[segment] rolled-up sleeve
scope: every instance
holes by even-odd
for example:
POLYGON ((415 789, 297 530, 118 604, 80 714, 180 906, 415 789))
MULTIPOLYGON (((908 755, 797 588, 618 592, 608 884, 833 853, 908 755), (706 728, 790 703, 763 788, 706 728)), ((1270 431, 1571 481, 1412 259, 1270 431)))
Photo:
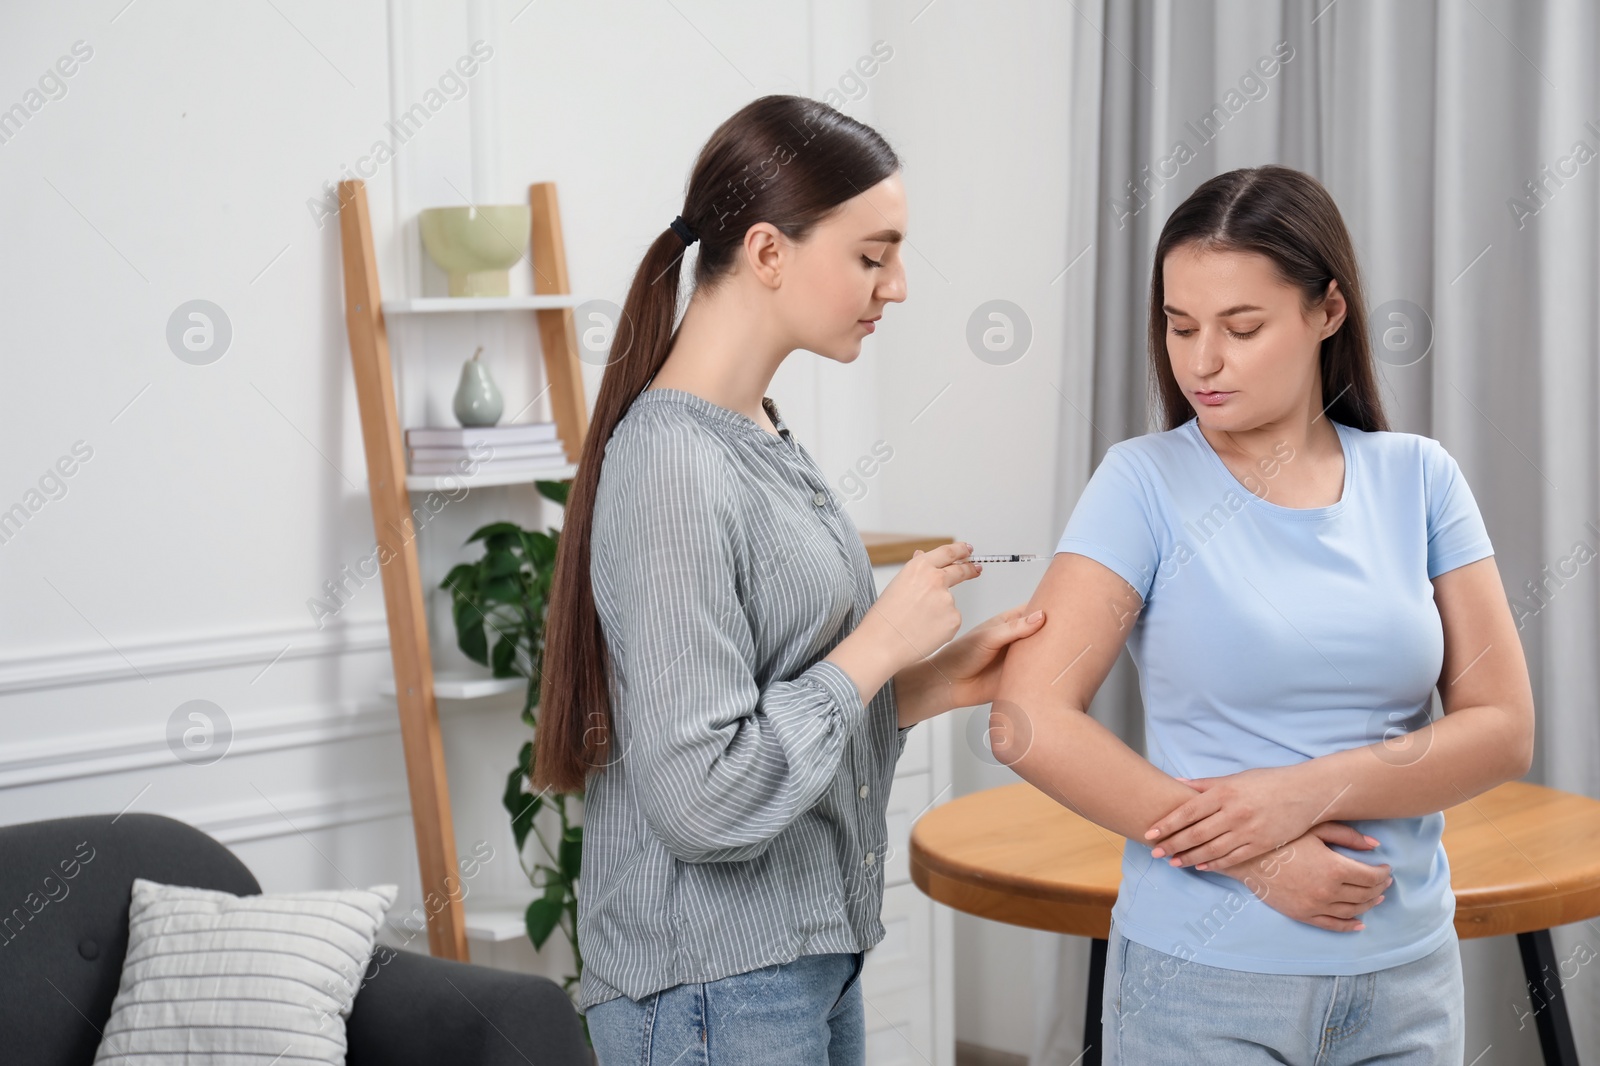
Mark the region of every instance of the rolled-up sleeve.
POLYGON ((594 562, 621 608, 616 631, 607 634, 629 769, 647 825, 672 855, 686 862, 735 861, 759 856, 782 830, 819 800, 838 771, 846 741, 866 712, 852 679, 836 664, 821 658, 791 678, 759 686, 753 673, 754 642, 737 572, 730 479, 737 476, 720 453, 689 426, 664 439, 613 438, 606 453, 606 471, 621 478, 618 507, 594 562))

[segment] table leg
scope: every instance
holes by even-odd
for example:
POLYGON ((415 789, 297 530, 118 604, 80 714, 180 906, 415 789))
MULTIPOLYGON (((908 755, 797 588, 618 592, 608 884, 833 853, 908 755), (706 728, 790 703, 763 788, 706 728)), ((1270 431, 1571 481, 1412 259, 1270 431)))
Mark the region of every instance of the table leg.
POLYGON ((1548 1066, 1578 1066, 1578 1059, 1563 990, 1560 972, 1549 930, 1545 929, 1517 935, 1531 1006, 1534 1014, 1544 1062, 1548 1066))
POLYGON ((1094 937, 1091 941, 1091 955, 1088 978, 1088 989, 1086 997, 1083 1045, 1084 1051, 1081 1057, 1081 1066, 1101 1066, 1101 1013, 1107 950, 1107 940, 1094 937))

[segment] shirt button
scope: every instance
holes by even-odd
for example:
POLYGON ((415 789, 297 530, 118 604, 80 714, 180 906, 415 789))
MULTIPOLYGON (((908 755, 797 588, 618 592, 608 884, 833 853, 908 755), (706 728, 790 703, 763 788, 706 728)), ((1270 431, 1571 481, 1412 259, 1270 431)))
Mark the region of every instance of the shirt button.
POLYGON ((827 497, 825 493, 818 491, 812 497, 815 505, 822 506, 827 502, 827 497))
POLYGON ((863 783, 858 790, 860 798, 864 799, 868 797, 870 790, 869 786, 863 783))
POLYGON ((873 866, 876 861, 876 857, 875 852, 869 850, 866 854, 864 860, 864 864, 869 867, 873 866))

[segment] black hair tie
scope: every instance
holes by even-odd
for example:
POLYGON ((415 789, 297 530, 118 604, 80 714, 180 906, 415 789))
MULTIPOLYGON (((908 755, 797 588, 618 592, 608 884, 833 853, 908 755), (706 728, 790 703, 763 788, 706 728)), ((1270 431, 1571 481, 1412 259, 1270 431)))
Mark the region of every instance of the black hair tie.
POLYGON ((693 244, 698 240, 698 236, 689 224, 682 216, 678 215, 671 224, 671 228, 680 238, 686 246, 693 244))

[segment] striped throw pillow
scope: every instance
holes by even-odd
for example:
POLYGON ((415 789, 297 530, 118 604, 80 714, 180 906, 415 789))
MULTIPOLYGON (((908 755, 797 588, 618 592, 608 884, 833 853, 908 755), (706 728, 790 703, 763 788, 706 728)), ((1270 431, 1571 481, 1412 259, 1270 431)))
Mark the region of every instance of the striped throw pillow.
POLYGON ((249 1062, 296 1066, 345 1063, 345 1022, 371 958, 378 930, 399 886, 384 884, 364 890, 314 891, 237 896, 226 892, 171 885, 135 878, 129 912, 129 941, 117 994, 94 1061, 97 1066, 148 1066, 156 1062, 180 1062, 188 1066, 249 1062))

